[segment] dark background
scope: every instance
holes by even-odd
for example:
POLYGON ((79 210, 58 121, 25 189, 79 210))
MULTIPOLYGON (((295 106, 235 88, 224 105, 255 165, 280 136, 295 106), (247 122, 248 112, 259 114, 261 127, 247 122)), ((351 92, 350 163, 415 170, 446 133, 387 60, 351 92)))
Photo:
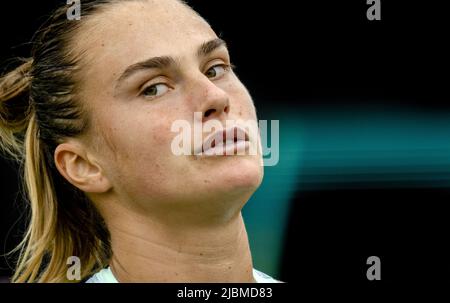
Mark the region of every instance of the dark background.
MULTIPOLYGON (((188 1, 228 43, 237 73, 252 93, 260 119, 280 119, 281 144, 280 165, 266 169, 267 176, 261 192, 290 191, 283 201, 256 195, 244 212, 247 221, 256 267, 284 281, 303 283, 369 283, 366 278, 367 258, 374 255, 381 258, 382 283, 449 281, 448 244, 449 239, 450 165, 449 126, 450 112, 448 86, 448 26, 442 1, 382 1, 381 21, 367 21, 365 0, 343 1, 252 1, 215 0, 213 1, 188 1), (307 134, 301 145, 283 149, 294 138, 288 134, 298 132, 307 134), (342 131, 342 122, 352 128, 352 135, 342 131), (274 207, 284 206, 271 215, 269 202, 274 207), (346 138, 346 141, 333 142, 330 138, 346 138), (301 165, 295 166, 292 162, 298 156, 301 165), (271 226, 272 215, 280 220, 271 226), (399 128, 398 137, 388 137, 399 128), (255 211, 263 205, 266 212, 255 211), (353 166, 357 157, 359 166, 353 166)), ((1 68, 5 67, 12 56, 28 56, 28 41, 48 10, 66 1, 13 2, 1 3, 0 29, 2 36, 0 52, 1 68)), ((1 160, 0 165, 1 188, 0 203, 0 248, 12 249, 18 240, 18 227, 23 226, 22 220, 13 226, 22 212, 14 164, 1 160)), ((11 273, 4 259, 0 259, 0 275, 7 276, 11 273)))

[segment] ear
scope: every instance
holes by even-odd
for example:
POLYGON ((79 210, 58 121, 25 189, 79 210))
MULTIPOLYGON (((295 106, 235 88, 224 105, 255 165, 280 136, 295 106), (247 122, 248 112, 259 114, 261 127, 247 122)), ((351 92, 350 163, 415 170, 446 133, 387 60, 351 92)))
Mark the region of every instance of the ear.
POLYGON ((92 159, 88 156, 82 145, 75 142, 66 142, 57 146, 54 155, 55 164, 58 170, 63 177, 72 184, 84 192, 91 193, 100 193, 108 191, 112 187, 109 179, 105 176, 101 167, 92 159))

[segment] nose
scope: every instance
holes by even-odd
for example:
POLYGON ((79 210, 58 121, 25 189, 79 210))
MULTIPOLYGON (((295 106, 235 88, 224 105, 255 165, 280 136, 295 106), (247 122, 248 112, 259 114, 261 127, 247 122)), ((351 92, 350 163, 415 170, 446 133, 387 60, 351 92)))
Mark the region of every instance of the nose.
POLYGON ((210 81, 211 80, 207 78, 199 84, 202 92, 200 95, 198 106, 198 111, 202 112, 202 121, 203 123, 209 120, 214 119, 225 121, 230 111, 230 102, 228 94, 214 83, 210 81))

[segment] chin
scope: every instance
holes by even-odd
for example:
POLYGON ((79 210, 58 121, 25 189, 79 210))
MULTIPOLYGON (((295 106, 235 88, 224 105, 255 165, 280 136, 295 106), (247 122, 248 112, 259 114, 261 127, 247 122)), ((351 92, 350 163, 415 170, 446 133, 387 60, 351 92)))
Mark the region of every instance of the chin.
POLYGON ((259 187, 262 182, 263 177, 264 173, 264 169, 256 158, 252 157, 243 157, 237 156, 238 158, 234 159, 227 164, 226 163, 222 166, 218 176, 215 177, 218 184, 222 185, 224 189, 232 191, 236 190, 251 191, 255 191, 259 187))

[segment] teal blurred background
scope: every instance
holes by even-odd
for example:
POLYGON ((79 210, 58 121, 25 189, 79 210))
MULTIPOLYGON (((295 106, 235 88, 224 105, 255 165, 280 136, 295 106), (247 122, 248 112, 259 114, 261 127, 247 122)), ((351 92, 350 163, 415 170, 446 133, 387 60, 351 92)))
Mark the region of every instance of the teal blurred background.
POLYGON ((387 102, 372 101, 357 105, 353 103, 348 106, 343 105, 309 106, 300 111, 293 111, 288 107, 267 111, 262 107, 259 111, 259 119, 265 120, 280 119, 280 156, 278 165, 266 168, 263 183, 244 208, 243 214, 247 225, 255 267, 279 278, 291 203, 297 191, 322 191, 342 188, 346 189, 374 187, 392 188, 450 188, 450 113, 446 111, 429 111, 392 105, 387 102))

